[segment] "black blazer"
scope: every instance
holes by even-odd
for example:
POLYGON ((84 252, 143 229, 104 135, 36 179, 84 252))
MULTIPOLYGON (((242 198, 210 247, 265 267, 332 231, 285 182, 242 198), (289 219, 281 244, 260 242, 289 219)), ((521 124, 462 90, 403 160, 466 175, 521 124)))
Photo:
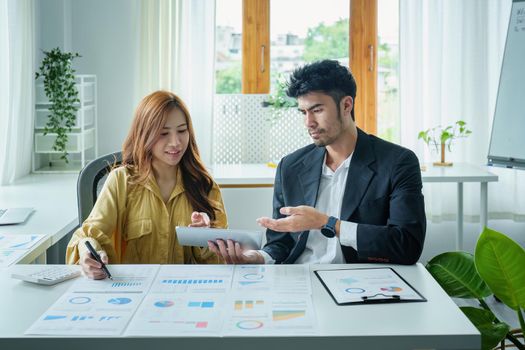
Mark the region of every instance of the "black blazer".
MULTIPOLYGON (((426 227, 426 221, 420 169, 418 159, 412 151, 365 133, 359 129, 357 142, 351 161, 342 206, 340 219, 357 223, 357 251, 350 247, 342 246, 343 254, 347 263, 362 262, 374 262, 408 264, 417 263, 423 249, 426 227)), ((274 186, 273 209, 273 218, 285 217, 279 212, 280 207, 306 205, 314 207, 316 203, 323 162, 326 149, 312 144, 293 152, 282 159, 277 169, 274 186)), ((285 233, 276 232, 267 229, 267 243, 263 249, 278 263, 294 263, 304 250, 309 232, 285 233)))

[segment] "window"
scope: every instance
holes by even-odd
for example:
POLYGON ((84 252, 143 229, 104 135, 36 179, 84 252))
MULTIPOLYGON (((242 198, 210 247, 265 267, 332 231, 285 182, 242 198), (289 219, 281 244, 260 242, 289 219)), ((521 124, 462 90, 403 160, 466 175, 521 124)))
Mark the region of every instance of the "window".
POLYGON ((321 7, 317 1, 291 0, 270 0, 270 31, 271 35, 270 66, 271 91, 274 91, 279 77, 287 78, 292 71, 305 63, 323 59, 336 59, 348 67, 349 27, 349 0, 324 0, 321 7))
POLYGON ((217 0, 216 5, 216 39, 215 78, 216 94, 237 94, 241 93, 242 59, 242 0, 217 0))
POLYGON ((377 60, 378 70, 377 91, 378 95, 377 110, 377 118, 378 136, 395 143, 399 143, 400 137, 399 72, 399 0, 378 0, 378 55, 377 60))
POLYGON ((295 111, 275 111, 260 107, 269 92, 274 91, 278 80, 287 78, 291 71, 304 63, 326 58, 338 60, 345 65, 350 65, 358 84, 358 94, 355 107, 357 125, 368 132, 394 142, 399 141, 399 94, 398 0, 324 0, 321 7, 318 2, 294 0, 216 0, 216 86, 212 161, 217 164, 240 163, 263 163, 269 161, 276 161, 289 152, 311 142, 302 123, 302 117, 295 111))

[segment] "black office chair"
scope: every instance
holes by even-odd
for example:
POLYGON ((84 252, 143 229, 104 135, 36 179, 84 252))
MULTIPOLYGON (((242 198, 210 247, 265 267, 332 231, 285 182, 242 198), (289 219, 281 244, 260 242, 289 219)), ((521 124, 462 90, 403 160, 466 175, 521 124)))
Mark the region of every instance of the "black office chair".
POLYGON ((89 215, 108 175, 114 165, 118 165, 122 163, 122 152, 116 152, 105 155, 94 160, 87 164, 80 172, 77 183, 77 194, 78 212, 79 224, 81 225, 89 215))

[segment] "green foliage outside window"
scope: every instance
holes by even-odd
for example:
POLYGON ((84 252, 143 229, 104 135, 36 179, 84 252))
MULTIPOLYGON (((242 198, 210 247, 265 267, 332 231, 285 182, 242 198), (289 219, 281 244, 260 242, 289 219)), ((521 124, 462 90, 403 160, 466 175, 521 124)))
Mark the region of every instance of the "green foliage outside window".
POLYGON ((235 63, 235 64, 228 68, 216 71, 216 94, 237 94, 241 93, 241 85, 242 69, 242 65, 240 61, 235 63))
POLYGON ((307 36, 304 43, 305 45, 305 49, 303 57, 306 62, 311 62, 323 59, 331 58, 335 59, 348 57, 349 49, 349 19, 342 19, 329 26, 322 23, 315 27, 308 29, 307 36))

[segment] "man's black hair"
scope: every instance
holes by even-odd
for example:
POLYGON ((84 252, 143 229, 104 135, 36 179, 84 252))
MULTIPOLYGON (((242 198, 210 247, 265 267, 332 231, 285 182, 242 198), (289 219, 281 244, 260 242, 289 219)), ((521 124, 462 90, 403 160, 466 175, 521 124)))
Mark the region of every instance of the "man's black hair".
MULTIPOLYGON (((346 96, 351 96, 355 102, 356 92, 357 88, 355 80, 352 74, 348 68, 341 65, 338 61, 332 60, 323 60, 307 64, 294 70, 290 77, 287 87, 288 87, 286 92, 289 97, 296 98, 307 94, 311 92, 322 92, 332 97, 338 108, 342 98, 346 96)), ((354 109, 352 106, 351 116, 354 121, 354 109)))

